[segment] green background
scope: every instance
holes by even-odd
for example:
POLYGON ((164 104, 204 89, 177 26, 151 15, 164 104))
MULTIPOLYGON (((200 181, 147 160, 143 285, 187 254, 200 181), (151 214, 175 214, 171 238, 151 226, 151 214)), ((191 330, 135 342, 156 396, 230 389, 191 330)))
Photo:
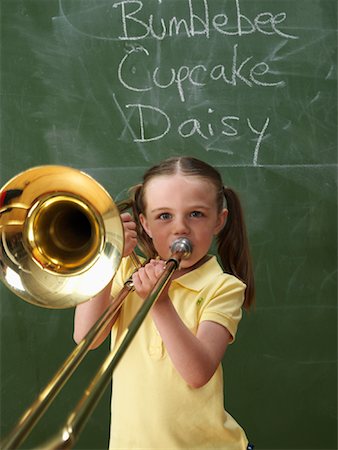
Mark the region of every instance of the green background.
MULTIPOLYGON (((235 1, 169 0, 125 3, 102 0, 1 0, 1 186, 19 172, 36 165, 53 164, 69 165, 87 171, 116 198, 123 198, 128 187, 139 182, 145 169, 167 156, 187 154, 201 158, 218 167, 226 184, 238 191, 243 201, 254 261, 257 287, 257 306, 255 311, 244 316, 235 345, 228 350, 224 360, 226 409, 239 421, 258 449, 337 449, 336 375, 337 187, 337 11, 336 0, 235 1), (168 25, 173 17, 183 21, 179 33, 170 35, 168 25), (169 84, 172 76, 186 76, 190 70, 190 78, 169 84), (161 39, 161 18, 166 26, 166 35, 161 39), (137 105, 144 105, 142 124, 137 105), (154 25, 154 34, 148 30, 151 20, 154 25), (123 9, 126 15, 124 30, 122 17, 123 9), (224 79, 215 79, 223 71, 224 79)), ((44 310, 20 301, 1 284, 1 436, 5 436, 72 349, 72 310, 44 310)), ((108 351, 108 343, 91 353, 23 447, 34 448, 59 428, 108 351)), ((83 449, 106 448, 108 440, 109 396, 107 392, 75 447, 83 449)))

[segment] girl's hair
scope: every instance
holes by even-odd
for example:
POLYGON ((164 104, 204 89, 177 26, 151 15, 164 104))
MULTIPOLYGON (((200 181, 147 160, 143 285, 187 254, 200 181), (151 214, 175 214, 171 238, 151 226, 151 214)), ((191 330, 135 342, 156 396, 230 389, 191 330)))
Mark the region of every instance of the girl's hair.
POLYGON ((228 213, 226 224, 217 236, 217 249, 224 271, 233 275, 243 281, 246 285, 244 304, 244 308, 247 309, 254 303, 255 292, 254 279, 249 247, 244 219, 241 204, 238 195, 230 188, 223 186, 223 182, 220 174, 217 170, 208 164, 198 159, 191 157, 174 157, 165 160, 149 169, 143 176, 143 183, 135 186, 130 190, 133 194, 133 212, 136 223, 139 240, 139 247, 149 259, 158 256, 151 239, 145 232, 139 220, 139 214, 145 212, 146 207, 144 194, 146 187, 150 180, 157 176, 181 174, 187 176, 195 176, 211 182, 215 188, 216 194, 217 210, 221 212, 226 202, 228 213))

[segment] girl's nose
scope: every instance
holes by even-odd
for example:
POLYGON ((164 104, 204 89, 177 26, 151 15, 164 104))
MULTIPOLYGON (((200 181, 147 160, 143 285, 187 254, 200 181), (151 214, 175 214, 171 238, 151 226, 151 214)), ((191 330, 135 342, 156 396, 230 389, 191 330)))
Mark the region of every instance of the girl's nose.
POLYGON ((190 229, 186 220, 184 217, 176 217, 175 223, 174 226, 174 230, 175 234, 180 235, 184 235, 188 234, 190 229))

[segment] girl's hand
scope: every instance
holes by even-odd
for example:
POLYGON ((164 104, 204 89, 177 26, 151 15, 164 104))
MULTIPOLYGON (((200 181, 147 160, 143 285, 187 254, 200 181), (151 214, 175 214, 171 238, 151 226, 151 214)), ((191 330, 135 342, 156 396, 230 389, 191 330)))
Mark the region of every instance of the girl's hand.
MULTIPOLYGON (((151 261, 134 273, 132 277, 135 289, 137 293, 141 298, 146 299, 151 292, 160 276, 164 270, 164 261, 158 260, 151 260, 151 261)), ((166 290, 161 293, 161 297, 166 296, 166 290)))
POLYGON ((124 231, 125 243, 124 248, 123 257, 128 256, 132 253, 137 244, 137 239, 136 224, 133 219, 131 215, 128 213, 122 213, 121 216, 122 223, 124 231))

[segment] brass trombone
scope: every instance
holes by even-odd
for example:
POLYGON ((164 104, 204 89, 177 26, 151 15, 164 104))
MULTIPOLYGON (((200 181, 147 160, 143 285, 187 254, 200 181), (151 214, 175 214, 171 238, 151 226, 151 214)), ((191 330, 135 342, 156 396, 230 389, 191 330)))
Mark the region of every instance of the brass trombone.
MULTIPOLYGON (((0 191, 0 277, 6 286, 18 296, 32 304, 48 308, 61 308, 74 307, 99 293, 114 277, 122 258, 124 243, 123 227, 120 217, 121 210, 106 191, 90 176, 78 170, 63 166, 39 166, 23 172, 12 179, 0 191)), ((165 269, 150 295, 144 302, 133 320, 122 336, 117 350, 108 355, 77 405, 68 417, 65 425, 58 434, 40 448, 50 449, 65 449, 72 448, 110 381, 114 370, 149 311, 182 259, 189 257, 192 250, 190 241, 181 237, 171 245, 171 257, 167 260, 165 269)), ((1 445, 2 450, 17 448, 29 434, 89 351, 90 346, 100 335, 119 310, 125 298, 134 287, 130 278, 115 299, 65 361, 34 402, 26 411, 1 445)), ((134 253, 133 260, 137 269, 141 264, 134 253)))

